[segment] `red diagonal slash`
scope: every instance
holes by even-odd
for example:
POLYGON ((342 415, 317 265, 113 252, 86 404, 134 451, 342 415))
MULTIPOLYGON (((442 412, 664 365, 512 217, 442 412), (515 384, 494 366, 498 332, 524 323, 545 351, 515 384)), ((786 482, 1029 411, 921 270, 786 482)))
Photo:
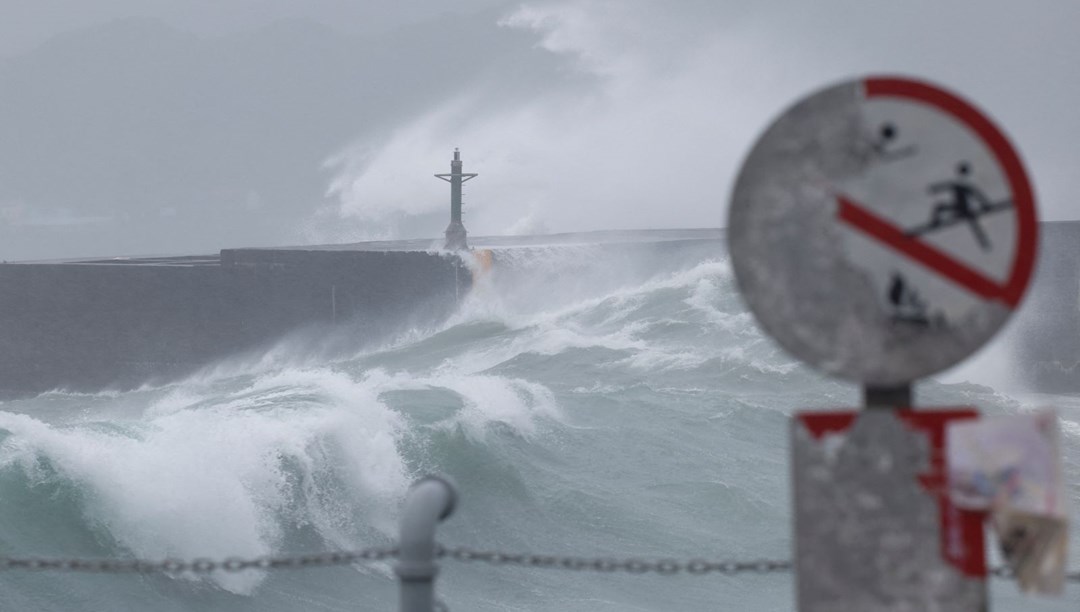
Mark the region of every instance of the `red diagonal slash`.
POLYGON ((858 203, 843 195, 836 195, 839 208, 838 215, 841 221, 929 268, 935 272, 987 300, 1000 300, 1011 308, 1016 307, 1019 296, 1013 296, 1006 286, 997 282, 953 257, 949 254, 915 237, 906 235, 903 230, 893 225, 890 221, 875 214, 867 207, 858 203))
POLYGON ((969 127, 991 151, 1007 178, 1017 220, 1016 251, 1007 282, 1001 285, 937 249, 915 240, 912 245, 902 231, 852 201, 839 198, 841 217, 855 227, 872 235, 984 298, 999 300, 1013 309, 1017 307, 1028 285, 1034 268, 1038 239, 1038 229, 1033 192, 1016 150, 1001 131, 985 116, 968 102, 950 93, 906 78, 869 78, 865 82, 866 99, 892 98, 924 104, 943 112, 969 127))

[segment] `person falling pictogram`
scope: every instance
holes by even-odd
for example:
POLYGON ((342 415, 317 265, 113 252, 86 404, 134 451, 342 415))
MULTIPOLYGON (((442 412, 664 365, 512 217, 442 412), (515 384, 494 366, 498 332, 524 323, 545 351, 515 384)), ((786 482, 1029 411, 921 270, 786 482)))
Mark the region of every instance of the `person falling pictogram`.
POLYGON ((917 149, 914 145, 900 146, 896 146, 895 142, 898 136, 898 130, 896 126, 891 123, 885 123, 880 126, 878 133, 877 138, 870 143, 870 147, 879 160, 885 162, 894 161, 908 157, 917 153, 917 149))
POLYGON ((935 182, 928 187, 928 192, 932 195, 945 193, 949 200, 935 203, 929 223, 907 230, 907 236, 916 236, 949 227, 957 223, 968 222, 976 239, 983 250, 991 250, 992 246, 988 237, 979 220, 981 216, 1009 208, 1013 203, 1009 200, 994 203, 977 187, 966 180, 971 171, 967 162, 960 162, 957 166, 958 179, 935 182))
POLYGON ((892 317, 894 321, 926 325, 930 323, 926 305, 918 294, 906 281, 900 273, 893 272, 887 295, 892 311, 892 317))

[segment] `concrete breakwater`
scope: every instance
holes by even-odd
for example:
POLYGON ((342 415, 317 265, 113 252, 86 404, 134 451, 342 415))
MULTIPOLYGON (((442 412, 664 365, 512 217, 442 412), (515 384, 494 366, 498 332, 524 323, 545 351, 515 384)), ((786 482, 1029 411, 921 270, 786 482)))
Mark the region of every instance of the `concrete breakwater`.
POLYGON ((601 232, 549 236, 477 238, 475 247, 486 256, 432 250, 430 239, 321 246, 223 250, 217 255, 199 256, 91 259, 68 261, 0 264, 0 398, 24 396, 57 389, 82 392, 130 388, 178 379, 231 356, 264 351, 290 336, 323 354, 343 353, 413 327, 430 328, 452 314, 473 286, 473 268, 512 268, 532 284, 552 287, 582 281, 574 267, 584 265, 608 274, 604 261, 636 265, 690 249, 699 257, 723 257, 721 230, 663 230, 638 232, 601 232), (587 247, 602 260, 574 256, 574 249, 587 247), (569 262, 552 263, 551 254, 561 251, 572 254, 569 262))
POLYGON ((451 312, 472 281, 468 268, 458 256, 420 251, 299 249, 228 249, 213 257, 123 258, 0 265, 0 397, 33 394, 55 389, 95 391, 107 388, 131 388, 147 382, 172 380, 229 355, 264 348, 297 330, 338 330, 342 333, 369 337, 419 319, 435 321, 451 312))
POLYGON ((1039 392, 1080 392, 1080 221, 1042 223, 1040 227, 1040 253, 1033 283, 1015 321, 1008 330, 1006 342, 1012 355, 1016 378, 1029 390, 1039 392))
MULTIPOLYGON (((451 314, 473 286, 473 271, 462 255, 431 251, 431 241, 418 240, 315 247, 222 250, 219 255, 151 258, 118 258, 0 265, 0 398, 35 394, 54 389, 91 392, 109 388, 124 389, 177 379, 230 356, 267 349, 291 334, 315 340, 315 345, 346 350, 414 326, 431 327, 451 314)), ((589 284, 668 257, 701 260, 727 257, 723 230, 658 230, 474 239, 473 247, 493 252, 493 277, 512 277, 503 290, 515 291, 514 282, 564 291, 576 283, 589 284)), ((1031 391, 1080 392, 1080 222, 1042 223, 1040 258, 1032 288, 1004 340, 1016 379, 1031 391)))

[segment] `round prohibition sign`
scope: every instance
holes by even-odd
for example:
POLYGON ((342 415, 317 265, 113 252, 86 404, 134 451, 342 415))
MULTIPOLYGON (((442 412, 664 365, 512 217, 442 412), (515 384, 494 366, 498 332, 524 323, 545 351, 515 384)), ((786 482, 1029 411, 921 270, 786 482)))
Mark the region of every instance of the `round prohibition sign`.
POLYGON ((971 104, 939 87, 911 79, 873 77, 843 82, 809 95, 784 112, 759 139, 744 162, 731 197, 727 239, 738 286, 763 328, 793 355, 827 373, 870 385, 899 385, 953 366, 985 344, 1018 306, 1030 280, 1036 256, 1038 228, 1033 192, 1018 154, 995 124, 971 104))

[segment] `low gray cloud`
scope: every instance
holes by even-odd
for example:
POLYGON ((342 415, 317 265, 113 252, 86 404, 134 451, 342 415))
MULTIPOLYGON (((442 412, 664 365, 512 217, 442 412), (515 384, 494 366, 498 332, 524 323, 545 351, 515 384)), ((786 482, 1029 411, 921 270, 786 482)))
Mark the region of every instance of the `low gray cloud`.
MULTIPOLYGON (((136 253, 212 252, 227 246, 297 243, 305 236, 297 229, 321 206, 328 175, 321 166, 326 156, 358 137, 371 139, 466 87, 469 77, 430 60, 435 54, 452 65, 486 65, 489 52, 507 59, 531 53, 530 43, 496 28, 496 13, 441 17, 372 35, 348 34, 311 21, 285 21, 225 36, 197 35, 151 19, 129 18, 64 34, 30 52, 0 63, 0 203, 10 202, 0 220, 0 239, 5 259, 136 253), (68 218, 63 230, 34 220, 68 218), (456 44, 462 38, 483 44, 456 44)), ((531 65, 532 74, 543 73, 542 66, 531 65)))
POLYGON ((1056 0, 1025 8, 1007 2, 772 3, 636 0, 424 2, 389 4, 335 2, 112 0, 101 3, 16 3, 0 27, 11 35, 0 68, 0 234, 6 259, 114 254, 205 252, 233 246, 439 235, 446 224, 447 187, 429 175, 446 170, 452 147, 461 146, 468 169, 481 175, 466 188, 466 223, 472 233, 524 233, 613 228, 722 226, 728 193, 742 157, 763 127, 794 99, 833 81, 868 73, 903 73, 938 81, 975 101, 1000 122, 1019 147, 1035 179, 1045 219, 1075 218, 1074 136, 1080 133, 1080 72, 1074 24, 1080 23, 1080 4, 1056 0))
POLYGON ((509 4, 509 0, 456 0, 452 4, 439 0, 411 0, 407 2, 344 2, 338 0, 229 0, 78 0, 6 0, 0 26, 0 56, 19 55, 55 37, 74 30, 97 27, 119 19, 136 18, 155 20, 174 28, 205 35, 229 35, 241 31, 257 29, 282 20, 305 20, 333 27, 344 33, 376 33, 445 15, 468 13, 509 4))
POLYGON ((339 199, 341 217, 357 221, 357 227, 434 235, 438 231, 435 211, 445 209, 444 187, 433 181, 408 181, 418 167, 442 169, 453 144, 464 147, 467 163, 482 176, 469 184, 468 226, 475 234, 619 228, 720 226, 725 222, 727 193, 742 157, 768 121, 796 98, 828 83, 868 73, 903 73, 939 82, 973 99, 1007 128, 1026 158, 1040 192, 1044 219, 1076 218, 1070 195, 1080 184, 1070 170, 1074 135, 1080 132, 1080 115, 1071 111, 1080 97, 1080 70, 1072 60, 1080 46, 1068 31, 1080 18, 1076 5, 1056 2, 1020 12, 1012 3, 917 3, 857 5, 835 2, 778 5, 593 0, 526 4, 508 12, 499 22, 505 28, 532 32, 540 37, 539 47, 582 77, 587 86, 552 88, 535 98, 492 103, 500 98, 497 78, 480 89, 469 89, 398 127, 386 142, 365 141, 330 162, 340 170, 329 192, 339 199))

